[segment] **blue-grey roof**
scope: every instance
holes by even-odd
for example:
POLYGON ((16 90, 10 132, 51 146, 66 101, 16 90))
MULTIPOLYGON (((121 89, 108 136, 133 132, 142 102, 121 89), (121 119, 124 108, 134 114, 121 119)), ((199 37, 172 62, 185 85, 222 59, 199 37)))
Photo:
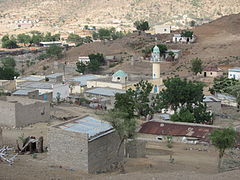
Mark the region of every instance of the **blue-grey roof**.
POLYGON ((111 124, 105 121, 102 121, 97 119, 90 116, 86 116, 82 118, 76 118, 76 120, 73 120, 60 125, 58 127, 65 130, 75 132, 81 133, 88 134, 89 138, 89 140, 93 140, 93 138, 95 139, 101 136, 102 135, 113 132, 114 130, 111 124))
POLYGON ((127 92, 124 90, 117 89, 107 88, 93 88, 95 89, 91 89, 84 92, 87 93, 97 95, 112 97, 115 96, 116 93, 120 93, 122 94, 127 92))
POLYGON ((53 84, 52 83, 44 82, 26 82, 24 83, 23 83, 19 85, 18 86, 18 87, 26 89, 51 89, 53 88, 53 84))
POLYGON ((87 81, 92 80, 99 79, 99 76, 93 75, 81 75, 83 76, 79 76, 71 78, 70 81, 72 81, 79 82, 81 86, 86 86, 87 85, 87 81))
POLYGON ((165 120, 170 120, 170 114, 165 114, 167 113, 163 114, 160 114, 160 117, 165 120))
POLYGON ((54 79, 60 76, 63 76, 63 73, 53 73, 55 74, 50 74, 45 77, 50 78, 54 79))
POLYGON ((29 92, 32 92, 36 90, 32 89, 20 89, 18 90, 17 90, 13 93, 11 94, 16 95, 23 96, 27 96, 29 92))
POLYGON ((228 71, 239 72, 240 72, 240 68, 231 68, 233 69, 229 69, 228 71))
POLYGON ((20 80, 33 81, 40 81, 45 80, 45 77, 39 76, 28 76, 20 78, 20 80))
POLYGON ((231 100, 235 101, 236 99, 236 98, 232 96, 227 94, 217 93, 216 92, 217 98, 218 98, 222 100, 231 100))
POLYGON ((127 73, 121 70, 119 70, 112 75, 114 77, 124 77, 128 76, 127 73))
POLYGON ((218 97, 213 96, 204 96, 203 102, 220 102, 222 101, 217 98, 218 97))

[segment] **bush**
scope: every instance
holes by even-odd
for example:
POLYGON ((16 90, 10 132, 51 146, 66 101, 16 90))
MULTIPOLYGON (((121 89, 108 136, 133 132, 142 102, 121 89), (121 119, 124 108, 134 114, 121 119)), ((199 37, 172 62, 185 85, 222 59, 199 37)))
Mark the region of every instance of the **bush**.
POLYGON ((40 54, 37 58, 38 60, 42 60, 46 59, 50 57, 48 54, 42 53, 44 54, 40 54))

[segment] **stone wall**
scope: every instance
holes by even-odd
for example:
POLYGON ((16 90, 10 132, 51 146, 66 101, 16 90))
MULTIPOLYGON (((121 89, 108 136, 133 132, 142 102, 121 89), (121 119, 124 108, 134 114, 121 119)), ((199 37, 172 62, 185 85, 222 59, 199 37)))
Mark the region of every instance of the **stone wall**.
POLYGON ((15 107, 16 112, 16 127, 26 126, 27 125, 39 122, 48 122, 50 118, 50 102, 41 101, 43 102, 38 101, 33 104, 23 105, 19 103, 17 103, 15 107))
POLYGON ((88 172, 88 138, 87 134, 84 134, 68 131, 53 127, 51 127, 48 131, 48 142, 49 146, 48 156, 49 164, 56 165, 60 165, 64 167, 67 167, 75 169, 80 169, 86 172, 88 172))
POLYGON ((12 127, 16 125, 16 120, 15 107, 15 103, 9 103, 6 101, 4 101, 0 100, 0 112, 1 110, 0 117, 0 126, 5 126, 12 127))
POLYGON ((136 140, 132 140, 134 141, 130 141, 127 143, 127 147, 126 149, 127 153, 127 157, 132 158, 144 158, 146 155, 146 141, 136 140))
POLYGON ((120 140, 118 135, 116 132, 109 134, 98 138, 90 142, 89 143, 88 150, 89 150, 88 154, 89 172, 90 173, 97 173, 109 171, 113 170, 123 159, 124 155, 123 144, 121 147, 119 153, 118 152, 118 148, 120 144, 120 140))

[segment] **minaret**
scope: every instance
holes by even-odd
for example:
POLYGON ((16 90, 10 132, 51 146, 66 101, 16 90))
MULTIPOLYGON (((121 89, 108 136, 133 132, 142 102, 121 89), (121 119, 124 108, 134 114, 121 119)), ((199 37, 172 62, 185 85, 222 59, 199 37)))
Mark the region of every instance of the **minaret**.
POLYGON ((158 47, 159 46, 155 46, 153 49, 153 51, 151 57, 151 63, 153 64, 152 67, 152 78, 155 79, 159 79, 160 77, 160 61, 161 63, 160 51, 158 47))

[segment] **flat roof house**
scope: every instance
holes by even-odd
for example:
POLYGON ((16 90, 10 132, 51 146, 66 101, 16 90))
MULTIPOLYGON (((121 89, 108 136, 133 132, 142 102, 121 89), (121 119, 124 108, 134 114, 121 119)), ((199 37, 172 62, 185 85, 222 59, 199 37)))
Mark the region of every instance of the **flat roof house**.
POLYGON ((48 132, 49 146, 48 156, 49 158, 49 162, 53 164, 75 169, 79 169, 85 172, 90 173, 97 173, 104 172, 110 170, 113 166, 117 164, 123 160, 123 148, 120 148, 119 154, 117 151, 120 141, 119 137, 115 131, 115 130, 109 123, 87 115, 80 118, 78 117, 64 123, 54 126, 50 127, 48 132))
POLYGON ((36 100, 10 96, 4 96, 6 97, 1 97, 0 102, 0 111, 1 109, 0 124, 1 126, 14 127, 20 127, 39 122, 48 122, 50 117, 50 103, 45 101, 36 100))
POLYGON ((228 71, 228 78, 237 79, 235 80, 240 80, 240 68, 238 67, 230 69, 228 71))

